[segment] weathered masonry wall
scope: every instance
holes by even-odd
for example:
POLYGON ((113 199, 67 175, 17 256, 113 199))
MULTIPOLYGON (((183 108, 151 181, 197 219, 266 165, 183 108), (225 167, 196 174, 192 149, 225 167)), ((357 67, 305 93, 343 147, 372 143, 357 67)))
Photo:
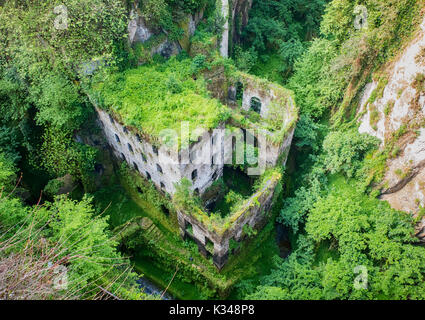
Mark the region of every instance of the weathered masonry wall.
POLYGON ((100 123, 106 138, 116 157, 125 161, 147 179, 152 181, 157 188, 172 195, 175 193, 175 184, 179 183, 184 177, 192 181, 192 189, 201 194, 217 179, 222 176, 223 168, 223 164, 211 164, 210 154, 212 154, 217 158, 221 156, 222 137, 218 135, 212 136, 207 132, 195 143, 190 146, 190 150, 184 150, 180 153, 163 147, 157 149, 151 144, 129 130, 106 112, 102 109, 96 108, 100 123), (180 164, 180 159, 185 156, 192 160, 187 164, 180 164))
MULTIPOLYGON (((287 128, 297 116, 292 113, 296 109, 292 97, 288 97, 288 105, 284 107, 278 104, 282 94, 281 89, 277 88, 274 84, 268 83, 267 85, 261 84, 257 84, 252 80, 247 77, 242 79, 244 85, 240 82, 231 86, 229 90, 228 100, 235 103, 238 90, 243 90, 242 97, 242 104, 241 109, 248 113, 252 108, 252 102, 254 98, 261 104, 259 112, 262 119, 266 119, 278 116, 282 117, 282 128, 287 128), (274 108, 279 108, 279 113, 274 112, 274 108)), ((263 142, 266 148, 264 153, 267 167, 274 167, 278 165, 285 165, 287 160, 295 129, 295 125, 293 128, 288 130, 287 134, 282 137, 282 141, 275 143, 269 143, 263 142)), ((268 138, 272 138, 276 134, 258 126, 255 133, 258 139, 261 140, 261 136, 268 138)))
POLYGON ((279 165, 286 165, 294 134, 295 130, 296 129, 292 129, 285 139, 284 139, 280 145, 271 145, 267 147, 267 157, 266 161, 267 163, 267 167, 273 167, 279 165))
POLYGON ((229 228, 225 230, 222 234, 212 231, 208 227, 204 225, 191 215, 178 210, 178 220, 182 238, 190 237, 197 243, 199 250, 206 257, 212 255, 215 266, 221 270, 228 260, 229 256, 229 241, 232 239, 240 243, 246 236, 243 231, 245 226, 248 225, 254 229, 261 229, 267 221, 268 216, 272 203, 275 191, 278 181, 274 180, 269 180, 262 189, 256 193, 246 202, 237 215, 236 219, 229 228))

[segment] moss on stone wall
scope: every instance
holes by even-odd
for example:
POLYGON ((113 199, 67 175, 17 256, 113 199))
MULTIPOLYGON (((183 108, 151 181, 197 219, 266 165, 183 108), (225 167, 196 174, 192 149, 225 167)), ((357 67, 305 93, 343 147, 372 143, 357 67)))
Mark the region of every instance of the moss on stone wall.
POLYGON ((158 138, 163 130, 175 130, 180 136, 181 122, 188 122, 190 131, 200 127, 207 130, 217 127, 219 123, 226 121, 231 111, 217 100, 210 97, 205 81, 202 76, 196 77, 198 65, 196 60, 185 59, 181 60, 174 57, 167 62, 162 64, 156 63, 119 73, 112 74, 93 85, 93 92, 92 96, 99 107, 107 110, 126 126, 133 127, 151 137, 158 138))

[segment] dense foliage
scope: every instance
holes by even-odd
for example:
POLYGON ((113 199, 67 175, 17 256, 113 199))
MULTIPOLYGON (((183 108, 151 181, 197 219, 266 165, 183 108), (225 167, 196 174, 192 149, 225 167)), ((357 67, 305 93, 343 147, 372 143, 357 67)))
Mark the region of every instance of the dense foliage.
POLYGON ((87 180, 93 167, 93 150, 74 141, 72 136, 92 114, 92 108, 82 90, 80 78, 87 66, 92 60, 99 59, 113 65, 119 65, 122 59, 115 54, 117 48, 125 41, 124 37, 126 30, 126 8, 123 1, 92 0, 83 2, 70 0, 66 1, 8 1, 0 6, 0 20, 4 22, 0 27, 0 107, 2 111, 0 135, 0 144, 6 155, 17 163, 22 159, 21 165, 34 171, 42 170, 45 176, 52 178, 69 173, 75 174, 80 179, 87 180))
MULTIPOLYGON (((164 129, 180 130, 180 121, 188 121, 192 129, 199 126, 209 129, 230 116, 230 110, 211 97, 207 90, 209 83, 199 73, 209 69, 207 56, 216 54, 224 23, 216 0, 142 0, 136 4, 137 12, 154 34, 153 42, 166 39, 190 51, 164 62, 164 58, 151 55, 149 44, 129 46, 127 28, 133 3, 122 0, 14 0, 0 2, 0 207, 0 299, 111 298, 143 299, 128 261, 118 250, 119 242, 111 231, 132 219, 133 227, 140 229, 137 218, 150 216, 160 226, 159 233, 130 235, 125 248, 144 263, 156 254, 157 262, 173 272, 177 260, 181 265, 181 273, 176 278, 184 288, 201 288, 202 297, 211 297, 231 282, 208 262, 199 270, 191 266, 202 263, 196 247, 178 239, 177 222, 169 219, 172 202, 158 194, 152 185, 143 187, 129 174, 124 184, 131 184, 139 195, 118 193, 103 181, 113 176, 126 177, 122 170, 115 170, 95 125, 93 107, 87 95, 100 107, 112 110, 127 126, 140 128, 149 135, 156 136, 164 129), (59 265, 67 269, 68 289, 51 290, 59 265), (188 15, 203 11, 204 16, 193 37, 186 34, 189 25, 188 15), (152 64, 133 68, 145 53, 152 64), (110 209, 114 221, 108 221, 105 207, 110 209), (24 282, 16 281, 16 273, 23 274, 24 282), (213 286, 206 279, 218 281, 213 286)), ((242 247, 250 256, 240 258, 253 278, 238 282, 236 293, 239 298, 264 299, 424 299, 425 251, 413 236, 415 221, 407 214, 391 209, 387 203, 378 200, 374 184, 385 170, 385 161, 393 151, 390 146, 378 151, 379 141, 367 135, 359 135, 356 120, 357 105, 363 88, 371 79, 378 79, 379 87, 371 98, 376 98, 387 82, 380 68, 396 56, 418 26, 424 7, 420 0, 253 0, 247 24, 233 45, 233 61, 221 59, 227 64, 286 85, 293 93, 301 112, 285 177, 285 194, 278 195, 274 208, 277 220, 291 231, 293 251, 288 258, 263 261, 268 266, 260 271, 248 259, 261 259, 260 249, 242 247), (355 27, 359 4, 367 8, 367 28, 355 27)), ((187 207, 199 206, 199 199, 189 191, 190 181, 183 180, 175 197, 187 207)), ((235 210, 246 197, 233 190, 226 190, 225 204, 235 210)), ((258 244, 273 232, 271 223, 262 231, 258 244)), ((240 280, 239 266, 235 263, 229 269, 234 279, 240 280)), ((217 214, 210 217, 223 223, 224 218, 217 214)), ((243 230, 251 236, 254 230, 243 230)))

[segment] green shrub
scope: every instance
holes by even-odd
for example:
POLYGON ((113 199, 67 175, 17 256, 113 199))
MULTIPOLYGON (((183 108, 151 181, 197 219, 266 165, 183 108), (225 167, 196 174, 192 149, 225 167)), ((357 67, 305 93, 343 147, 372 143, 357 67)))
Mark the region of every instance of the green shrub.
POLYGON ((134 128, 156 139, 160 139, 160 133, 164 130, 173 130, 180 136, 182 122, 188 122, 191 133, 197 128, 210 129, 215 127, 230 116, 230 109, 222 104, 217 100, 210 97, 206 82, 201 74, 196 80, 192 78, 193 73, 197 73, 207 66, 205 55, 198 55, 193 60, 186 58, 174 57, 164 63, 157 63, 142 66, 136 69, 131 69, 121 73, 113 73, 105 79, 103 77, 92 85, 91 94, 98 106, 112 111, 126 126, 134 128))
POLYGON ((64 182, 62 180, 54 179, 52 180, 50 180, 44 189, 45 194, 46 194, 50 197, 52 197, 58 194, 59 190, 64 186, 64 182))
POLYGON ((359 134, 356 129, 345 131, 338 131, 330 133, 325 139, 323 145, 323 162, 327 170, 332 174, 342 172, 348 177, 353 177, 357 170, 361 167, 363 158, 367 153, 378 146, 380 142, 377 138, 364 134, 359 134))

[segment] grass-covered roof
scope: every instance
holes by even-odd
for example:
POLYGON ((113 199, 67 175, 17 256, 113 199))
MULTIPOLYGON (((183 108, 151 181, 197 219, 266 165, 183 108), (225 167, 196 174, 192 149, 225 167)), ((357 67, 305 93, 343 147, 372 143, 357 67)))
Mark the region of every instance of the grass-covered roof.
POLYGON ((94 84, 93 89, 99 107, 112 111, 126 126, 132 127, 150 136, 157 137, 163 129, 174 129, 180 136, 181 122, 188 121, 191 131, 196 128, 212 129, 229 117, 231 110, 210 96, 203 77, 192 78, 194 71, 193 61, 189 59, 178 60, 174 57, 164 63, 157 63, 146 65, 119 73, 112 74, 94 84))

